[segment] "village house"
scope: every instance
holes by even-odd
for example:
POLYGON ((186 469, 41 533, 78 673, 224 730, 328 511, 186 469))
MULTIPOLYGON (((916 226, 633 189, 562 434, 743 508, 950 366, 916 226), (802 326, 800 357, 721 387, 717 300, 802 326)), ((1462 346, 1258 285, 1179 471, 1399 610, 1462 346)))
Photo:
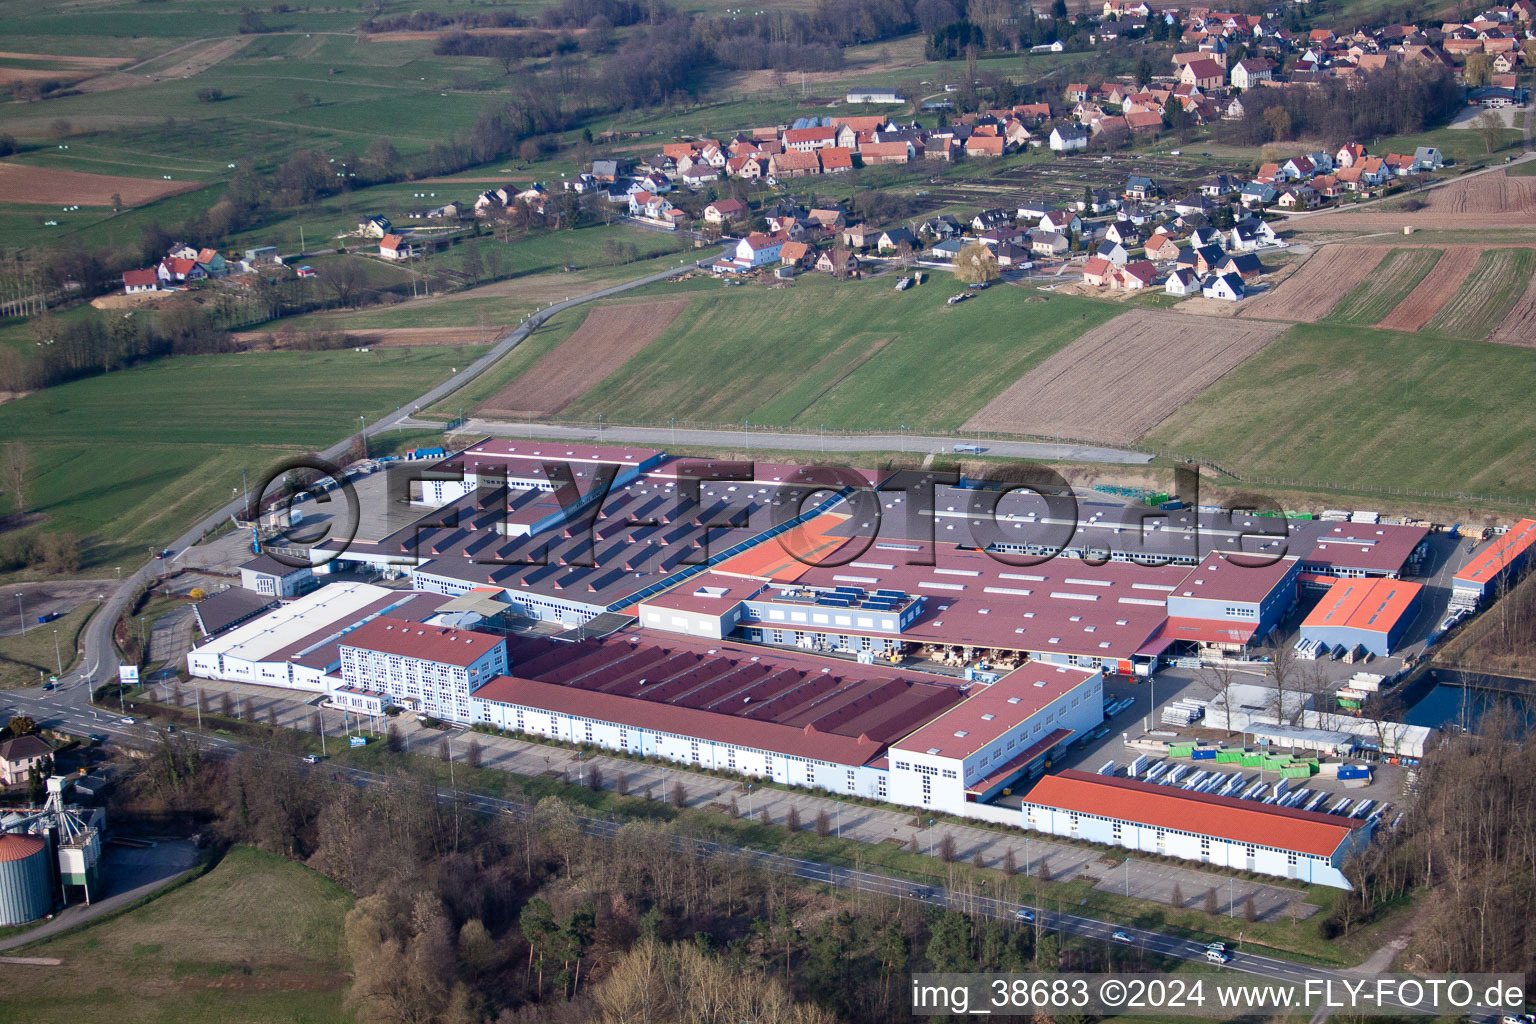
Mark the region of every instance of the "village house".
POLYGON ((821 174, 821 164, 817 153, 813 151, 791 151, 769 157, 769 174, 779 179, 821 174))
POLYGON ((26 783, 32 770, 36 769, 40 774, 44 772, 53 752, 51 745, 37 735, 24 735, 0 741, 0 786, 10 787, 26 783))
POLYGON ((378 250, 380 257, 391 260, 406 260, 415 254, 411 242, 400 235, 391 233, 386 235, 380 240, 378 250))
POLYGON ((702 210, 703 219, 708 223, 720 225, 726 224, 745 215, 748 208, 742 200, 732 198, 713 201, 702 210))
POLYGON ((814 264, 816 252, 808 243, 801 241, 788 241, 783 244, 780 253, 780 261, 782 265, 798 269, 802 269, 814 264))
POLYGON ((141 292, 158 290, 158 281, 155 268, 131 270, 123 272, 122 277, 125 294, 131 294, 141 292))
POLYGON ((833 174, 851 172, 854 168, 852 150, 839 147, 829 147, 818 151, 817 155, 821 164, 822 173, 833 174))
POLYGON ((880 235, 879 231, 861 223, 845 228, 842 233, 842 239, 845 244, 856 249, 865 249, 874 245, 880 235))
POLYGON ((882 232, 877 241, 877 249, 881 251, 897 251, 900 246, 905 245, 915 252, 922 247, 910 230, 905 227, 895 227, 882 232))
POLYGON ((1311 209, 1319 206, 1320 198, 1317 190, 1309 185, 1302 185, 1288 189, 1282 193, 1278 200, 1277 205, 1285 209, 1311 209))
POLYGON ((1245 291, 1241 279, 1231 274, 1222 276, 1213 274, 1204 283, 1202 287, 1203 297, 1220 299, 1228 301, 1238 301, 1244 297, 1245 291))
POLYGON ((1054 126, 1048 138, 1049 149, 1056 152, 1079 150, 1086 149, 1090 134, 1087 130, 1078 125, 1066 124, 1054 126))
POLYGON ((1165 260, 1173 260, 1177 258, 1180 248, 1175 239, 1160 231, 1153 234, 1148 240, 1144 248, 1145 253, 1150 259, 1165 260))
POLYGON ((1089 258, 1083 265, 1082 278, 1085 284, 1097 287, 1106 286, 1115 269, 1114 265, 1108 260, 1097 256, 1089 258))
POLYGON ((1066 253, 1070 248, 1070 239, 1065 235, 1058 232, 1037 229, 1030 232, 1028 236, 1032 252, 1038 255, 1055 256, 1066 253))
POLYGON ((1155 283, 1156 273, 1153 264, 1144 260, 1129 262, 1115 271, 1109 280, 1112 289, 1137 290, 1151 287, 1155 283))
POLYGON ((1263 82, 1272 81, 1274 63, 1263 57, 1243 59, 1231 67, 1230 82, 1233 87, 1245 91, 1263 82))
MULTIPOLYGON (((838 270, 835 250, 825 250, 819 255, 815 264, 815 269, 824 273, 835 274, 838 270)), ((857 256, 849 251, 844 257, 842 270, 845 277, 858 277, 860 272, 860 264, 857 256)))
POLYGON ((1128 221, 1116 221, 1108 226, 1103 237, 1110 241, 1133 247, 1141 242, 1143 236, 1137 225, 1128 221))
POLYGON ((1122 266, 1128 261, 1129 255, 1124 246, 1117 242, 1106 240, 1099 245, 1095 251, 1095 257, 1106 261, 1115 266, 1122 266))
POLYGON ((206 279, 208 273, 193 259, 182 257, 168 257, 161 261, 156 270, 158 280, 166 284, 181 283, 206 279))
POLYGON ((1199 294, 1201 290, 1200 280, 1194 271, 1187 268, 1178 268, 1164 281, 1164 290, 1166 294, 1182 297, 1199 294))
POLYGON ((358 230, 364 237, 381 238, 392 231, 391 221, 387 217, 380 215, 373 215, 360 220, 358 224, 358 230))
POLYGON ((1235 274, 1242 280, 1246 282, 1256 279, 1263 273, 1263 269, 1257 256, 1252 253, 1229 253, 1215 266, 1215 272, 1220 275, 1235 274))
POLYGON ((1048 212, 1040 220, 1037 226, 1041 229, 1065 234, 1080 233, 1082 229, 1082 220, 1074 211, 1063 209, 1048 212))

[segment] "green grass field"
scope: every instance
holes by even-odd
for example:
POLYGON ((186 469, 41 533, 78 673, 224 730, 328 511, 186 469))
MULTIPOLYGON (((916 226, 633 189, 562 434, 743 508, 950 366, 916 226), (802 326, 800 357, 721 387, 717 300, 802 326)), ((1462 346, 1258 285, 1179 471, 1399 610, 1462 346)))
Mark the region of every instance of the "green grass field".
POLYGON ((62 671, 67 672, 77 659, 78 636, 98 605, 93 601, 82 604, 51 623, 37 624, 29 619, 30 628, 25 633, 0 638, 0 689, 38 685, 41 676, 51 676, 62 671))
POLYGON ((919 287, 898 294, 891 275, 868 281, 837 282, 824 275, 802 275, 792 289, 705 288, 671 327, 624 366, 567 409, 570 417, 640 423, 666 423, 670 417, 696 422, 875 428, 951 429, 1046 356, 1120 311, 1118 306, 1062 296, 1043 302, 1026 301, 1035 293, 1008 286, 994 288, 957 307, 944 304, 958 285, 941 272, 919 287))
POLYGON ((1324 319, 1329 321, 1363 325, 1375 324, 1395 308, 1432 269, 1442 254, 1441 250, 1429 248, 1392 249, 1377 268, 1362 282, 1341 299, 1324 319))
POLYGON ((0 1002, 0 1024, 72 1024, 77 1021, 110 1019, 128 1024, 193 1021, 238 1021, 244 1024, 341 1024, 355 1019, 342 1005, 349 982, 341 927, 352 898, 320 874, 271 854, 235 847, 211 871, 136 908, 53 939, 26 947, 22 955, 59 958, 58 967, 6 967, 7 998, 0 1002))
POLYGON ((1536 268, 1536 250, 1522 249, 1489 249, 1479 254, 1478 261, 1458 290, 1424 327, 1425 331, 1474 340, 1483 339, 1498 325, 1528 284, 1536 268))
POLYGON ((25 439, 29 450, 33 510, 47 516, 47 529, 72 531, 83 540, 87 568, 134 564, 184 530, 191 522, 231 498, 247 469, 253 486, 264 470, 284 457, 329 446, 357 428, 359 414, 372 419, 438 383, 482 349, 375 349, 367 354, 350 351, 264 353, 176 358, 58 386, 0 406, 0 436, 25 439))
POLYGON ((1476 494, 1525 503, 1536 498, 1536 472, 1527 441, 1536 427, 1536 407, 1527 398, 1536 382, 1536 350, 1333 324, 1299 324, 1165 421, 1146 439, 1151 446, 1209 457, 1239 473, 1246 485, 1291 484, 1382 494, 1403 490, 1476 494))

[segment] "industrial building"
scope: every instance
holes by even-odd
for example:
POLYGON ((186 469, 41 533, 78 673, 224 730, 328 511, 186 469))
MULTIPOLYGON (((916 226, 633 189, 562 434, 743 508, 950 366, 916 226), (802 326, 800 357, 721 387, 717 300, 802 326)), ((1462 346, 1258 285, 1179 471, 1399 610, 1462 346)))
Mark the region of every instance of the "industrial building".
POLYGON ((1461 599, 1462 603, 1474 606, 1486 598, 1497 593, 1499 587, 1510 584, 1526 563, 1536 542, 1536 520, 1527 518, 1521 520, 1479 552, 1453 577, 1453 597, 1461 599))
POLYGON ((1399 645, 1417 617, 1422 590, 1419 584, 1398 579, 1380 578, 1346 578, 1337 580, 1304 620, 1300 628, 1300 641, 1317 643, 1328 649, 1342 648, 1346 651, 1362 649, 1376 656, 1387 657, 1399 645))
POLYGON ((313 584, 313 570, 307 566, 291 566, 267 554, 261 554, 239 566, 242 587, 260 594, 286 599, 294 597, 313 584))
POLYGON ((430 619, 447 601, 442 596, 398 591, 366 583, 345 582, 331 584, 277 608, 191 650, 187 656, 188 671, 193 676, 325 693, 329 685, 325 677, 340 667, 339 641, 345 633, 382 614, 421 622, 430 619))
POLYGON ((450 721, 471 721, 470 695, 494 677, 507 672, 506 643, 499 637, 381 615, 347 632, 338 643, 340 686, 332 685, 332 690, 345 690, 341 704, 364 713, 378 713, 392 704, 450 721), (365 693, 376 705, 361 706, 353 699, 365 693))
POLYGON ((47 781, 48 800, 43 807, 0 808, 0 928, 24 924, 51 913, 59 904, 77 896, 89 903, 98 891, 102 833, 106 816, 100 808, 82 808, 65 804, 64 795, 71 783, 70 777, 52 776, 47 781))
POLYGON ((1312 585, 1327 587, 1336 578, 1378 577, 1397 579, 1427 551, 1428 527, 1358 522, 1325 523, 1327 530, 1317 537, 1310 551, 1302 557, 1302 572, 1316 579, 1312 585))
POLYGON ((1346 889, 1352 888, 1341 868, 1350 855, 1370 841, 1371 822, 1164 786, 1124 778, 1067 770, 1042 778, 1022 799, 1022 816, 1025 827, 1039 832, 1189 860, 1233 870, 1242 870, 1346 889))

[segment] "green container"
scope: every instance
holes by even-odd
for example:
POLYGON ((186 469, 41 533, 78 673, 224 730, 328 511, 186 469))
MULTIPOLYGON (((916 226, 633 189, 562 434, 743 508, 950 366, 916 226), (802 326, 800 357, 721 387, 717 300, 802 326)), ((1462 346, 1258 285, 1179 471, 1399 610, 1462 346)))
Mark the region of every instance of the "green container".
POLYGON ((1169 756, 1173 757, 1186 758, 1191 757, 1194 747, 1194 743, 1173 745, 1169 749, 1169 756))
POLYGON ((1217 763, 1230 764, 1241 764, 1246 752, 1241 749, 1219 750, 1216 757, 1217 763))
POLYGON ((1309 778, 1312 773, 1311 767, 1305 764, 1294 764, 1283 767, 1281 771, 1282 776, 1286 778, 1309 778))
POLYGON ((1244 767, 1259 767, 1263 765, 1264 761, 1264 755, 1257 753, 1251 753, 1244 752, 1241 758, 1241 765, 1244 767))
POLYGON ((1290 762, 1290 758, 1272 757, 1264 757, 1262 767, 1267 770, 1279 770, 1288 766, 1290 762))

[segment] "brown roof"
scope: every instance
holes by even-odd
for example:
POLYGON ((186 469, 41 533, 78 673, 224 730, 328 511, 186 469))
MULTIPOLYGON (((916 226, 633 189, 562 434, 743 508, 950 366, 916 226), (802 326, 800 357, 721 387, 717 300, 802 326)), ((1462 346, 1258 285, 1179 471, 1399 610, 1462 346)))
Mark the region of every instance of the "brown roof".
POLYGON ((46 741, 35 735, 25 735, 0 742, 0 760, 13 763, 28 759, 50 755, 53 749, 46 741))
POLYGON ((339 645, 452 665, 467 666, 482 658, 504 643, 501 638, 481 633, 425 624, 387 616, 381 616, 346 634, 339 645))

